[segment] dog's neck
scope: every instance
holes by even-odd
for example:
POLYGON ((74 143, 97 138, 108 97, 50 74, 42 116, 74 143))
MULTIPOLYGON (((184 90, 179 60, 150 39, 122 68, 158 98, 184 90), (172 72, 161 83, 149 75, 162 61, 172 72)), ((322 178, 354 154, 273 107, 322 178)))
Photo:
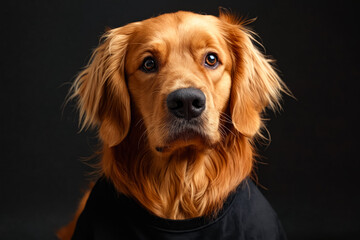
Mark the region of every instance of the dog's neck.
POLYGON ((160 157, 150 151, 148 147, 138 143, 138 136, 130 132, 127 138, 118 146, 111 148, 104 146, 102 162, 102 168, 104 175, 110 179, 118 191, 135 199, 144 207, 157 216, 172 219, 183 219, 204 216, 215 216, 228 196, 251 172, 253 152, 248 139, 240 134, 236 136, 230 133, 224 141, 209 149, 199 151, 194 148, 183 149, 165 157, 160 157))

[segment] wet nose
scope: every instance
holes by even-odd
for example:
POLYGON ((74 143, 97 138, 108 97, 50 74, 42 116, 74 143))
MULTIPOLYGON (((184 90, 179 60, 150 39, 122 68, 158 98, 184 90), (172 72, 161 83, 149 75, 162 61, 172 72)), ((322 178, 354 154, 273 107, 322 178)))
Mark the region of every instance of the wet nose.
POLYGON ((178 118, 182 118, 188 120, 195 118, 201 115, 205 108, 206 102, 206 98, 204 94, 201 90, 194 88, 184 88, 173 91, 167 97, 167 106, 169 111, 178 118))

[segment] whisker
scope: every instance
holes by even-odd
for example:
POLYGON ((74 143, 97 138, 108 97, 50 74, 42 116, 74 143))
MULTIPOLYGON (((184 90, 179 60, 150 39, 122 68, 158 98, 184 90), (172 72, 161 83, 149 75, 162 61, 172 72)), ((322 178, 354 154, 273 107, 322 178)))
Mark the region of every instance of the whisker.
POLYGON ((224 125, 221 126, 224 128, 235 137, 238 136, 232 131, 230 130, 232 129, 230 129, 224 125))
POLYGON ((224 139, 226 135, 226 131, 224 130, 222 125, 220 125, 219 130, 221 137, 222 138, 224 139))
POLYGON ((145 130, 140 137, 138 141, 138 149, 140 149, 140 144, 142 140, 145 136, 145 135, 148 131, 146 127, 145 130))
POLYGON ((228 114, 224 113, 221 113, 220 120, 221 121, 228 123, 232 123, 232 119, 231 118, 228 114))
POLYGON ((142 124, 138 127, 142 127, 143 123, 144 125, 144 120, 142 117, 135 125, 136 128, 139 124, 142 124))

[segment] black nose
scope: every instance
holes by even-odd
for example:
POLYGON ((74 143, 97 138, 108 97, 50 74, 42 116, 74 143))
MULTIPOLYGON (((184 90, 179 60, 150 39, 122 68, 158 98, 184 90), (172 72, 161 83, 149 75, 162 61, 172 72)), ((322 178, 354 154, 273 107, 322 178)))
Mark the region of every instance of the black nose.
POLYGON ((175 91, 169 94, 167 98, 167 106, 170 112, 179 118, 183 118, 189 120, 197 117, 201 115, 205 108, 206 98, 204 94, 201 90, 193 88, 183 88, 175 91))

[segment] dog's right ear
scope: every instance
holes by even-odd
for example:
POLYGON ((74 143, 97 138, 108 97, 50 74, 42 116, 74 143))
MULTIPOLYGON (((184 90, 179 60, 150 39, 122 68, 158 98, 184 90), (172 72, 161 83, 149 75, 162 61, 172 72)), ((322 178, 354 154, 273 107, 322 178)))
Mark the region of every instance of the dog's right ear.
POLYGON ((129 130, 131 118, 130 107, 130 99, 125 80, 125 55, 129 39, 134 30, 136 23, 107 31, 102 38, 102 43, 95 49, 87 66, 77 77, 71 89, 71 94, 70 99, 74 98, 78 98, 78 106, 81 125, 81 130, 95 126, 99 126, 99 133, 101 140, 110 147, 117 145, 125 138, 129 130))

